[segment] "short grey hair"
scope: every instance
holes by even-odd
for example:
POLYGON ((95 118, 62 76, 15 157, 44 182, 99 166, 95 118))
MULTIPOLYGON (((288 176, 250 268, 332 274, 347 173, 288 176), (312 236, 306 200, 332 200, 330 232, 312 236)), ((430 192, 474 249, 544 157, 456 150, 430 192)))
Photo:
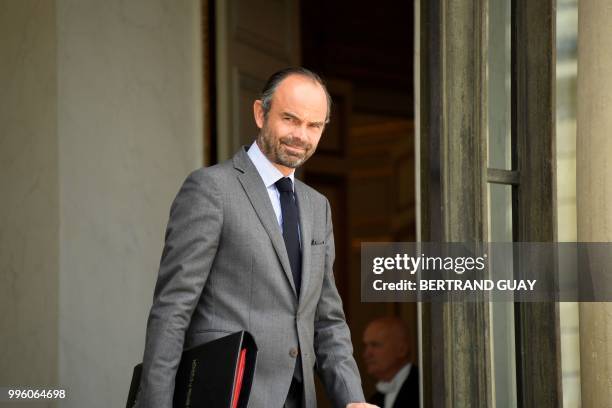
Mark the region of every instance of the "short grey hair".
POLYGON ((312 71, 303 67, 289 67, 276 72, 270 76, 263 88, 260 97, 265 119, 267 117, 270 110, 273 96, 278 86, 283 80, 292 75, 297 75, 309 78, 320 85, 324 90, 327 100, 327 112, 325 122, 328 123, 330 118, 332 99, 323 80, 319 75, 312 71))

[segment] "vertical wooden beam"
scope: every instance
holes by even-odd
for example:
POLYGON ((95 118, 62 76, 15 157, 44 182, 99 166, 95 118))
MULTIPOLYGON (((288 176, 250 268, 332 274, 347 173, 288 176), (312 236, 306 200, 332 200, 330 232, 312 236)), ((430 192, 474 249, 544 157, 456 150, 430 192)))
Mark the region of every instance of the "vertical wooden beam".
MULTIPOLYGON (((457 242, 486 242, 486 173, 487 85, 486 81, 487 41, 487 0, 439 0, 434 2, 420 1, 421 12, 420 119, 421 200, 420 205, 420 237, 422 241, 457 242)), ((450 298, 448 302, 422 305, 424 401, 426 407, 492 407, 492 385, 489 330, 489 305, 485 298, 478 302, 455 302, 450 298)))
MULTIPOLYGON (((430 146, 433 142, 430 117, 436 109, 433 105, 431 99, 434 89, 429 73, 438 69, 434 59, 437 48, 433 47, 433 38, 439 38, 432 33, 434 17, 432 10, 437 3, 424 0, 415 0, 415 7, 415 154, 416 178, 415 182, 416 216, 416 234, 418 242, 428 242, 433 241, 431 231, 440 229, 431 227, 431 215, 430 203, 435 200, 434 193, 430 191, 430 185, 439 178, 432 176, 431 162, 429 158, 430 146)), ((420 370, 420 392, 421 406, 427 408, 432 407, 432 385, 433 381, 432 376, 433 355, 431 303, 419 303, 417 308, 419 341, 418 352, 418 363, 420 370)), ((432 191, 439 192, 439 188, 432 191)))
MULTIPOLYGON (((515 240, 529 242, 551 242, 556 240, 555 170, 555 148, 554 143, 555 113, 555 0, 513 0, 513 35, 512 39, 513 57, 513 136, 517 142, 517 164, 521 182, 515 192, 515 209, 519 215, 515 224, 515 240)), ((518 303, 515 307, 515 333, 517 356, 517 382, 519 407, 562 407, 561 368, 558 302, 538 303, 518 303)), ((542 283, 554 288, 557 280, 552 268, 546 281, 542 283)))

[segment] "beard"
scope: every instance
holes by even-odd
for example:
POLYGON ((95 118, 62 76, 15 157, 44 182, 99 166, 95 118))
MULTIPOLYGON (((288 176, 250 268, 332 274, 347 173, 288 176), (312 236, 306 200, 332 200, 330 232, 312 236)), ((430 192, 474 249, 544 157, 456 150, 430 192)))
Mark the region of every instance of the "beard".
POLYGON ((316 147, 311 144, 291 136, 282 136, 276 137, 265 123, 259 134, 257 139, 259 147, 265 155, 271 162, 290 168, 297 168, 310 158, 314 152, 316 147), (288 150, 286 146, 301 149, 300 151, 288 150))

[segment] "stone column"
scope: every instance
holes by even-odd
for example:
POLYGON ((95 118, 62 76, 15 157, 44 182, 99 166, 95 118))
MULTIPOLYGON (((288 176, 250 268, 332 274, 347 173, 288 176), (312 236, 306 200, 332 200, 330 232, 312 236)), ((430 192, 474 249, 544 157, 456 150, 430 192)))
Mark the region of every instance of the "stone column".
MULTIPOLYGON (((612 138, 610 134, 612 127, 612 24, 612 8, 607 0, 579 1, 578 54, 578 100, 577 133, 577 208, 578 240, 595 242, 612 241, 612 147, 612 138)), ((580 339, 582 407, 589 408, 612 406, 612 318, 612 303, 581 303, 580 308, 580 339)))

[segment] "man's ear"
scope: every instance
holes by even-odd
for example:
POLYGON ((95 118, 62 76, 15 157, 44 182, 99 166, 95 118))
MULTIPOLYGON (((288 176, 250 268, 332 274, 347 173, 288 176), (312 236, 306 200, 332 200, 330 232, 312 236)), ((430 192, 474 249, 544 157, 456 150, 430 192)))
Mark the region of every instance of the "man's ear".
POLYGON ((263 126, 265 118, 262 102, 261 100, 255 100, 253 106, 254 119, 258 128, 261 129, 263 126))
POLYGON ((404 358, 412 359, 412 357, 410 347, 407 343, 402 343, 399 347, 399 351, 400 355, 404 358))

